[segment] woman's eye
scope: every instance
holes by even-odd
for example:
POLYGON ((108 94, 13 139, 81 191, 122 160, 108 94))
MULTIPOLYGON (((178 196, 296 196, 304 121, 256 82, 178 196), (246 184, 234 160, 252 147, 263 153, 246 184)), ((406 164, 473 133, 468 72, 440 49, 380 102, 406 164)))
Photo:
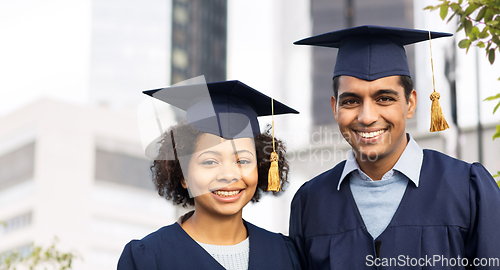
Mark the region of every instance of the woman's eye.
POLYGON ((208 160, 201 163, 204 165, 213 165, 217 164, 217 162, 213 160, 208 160))
POLYGON ((238 160, 237 163, 240 164, 247 164, 252 163, 248 160, 238 160))

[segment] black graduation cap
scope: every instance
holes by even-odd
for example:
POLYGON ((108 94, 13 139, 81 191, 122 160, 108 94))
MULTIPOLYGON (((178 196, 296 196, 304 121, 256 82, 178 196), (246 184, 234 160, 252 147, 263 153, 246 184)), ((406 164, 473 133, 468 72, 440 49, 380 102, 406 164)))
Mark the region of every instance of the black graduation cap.
MULTIPOLYGON (((339 48, 333 77, 344 75, 352 76, 361 79, 370 81, 389 76, 396 75, 405 75, 411 77, 409 69, 405 50, 403 46, 427 40, 429 40, 429 31, 412 29, 369 25, 365 25, 331 32, 318 35, 307 38, 294 42, 297 45, 310 45, 326 47, 339 48)), ((432 38, 452 36, 452 33, 430 32, 432 38)))
MULTIPOLYGON (((268 96, 237 80, 231 81, 215 82, 204 84, 198 84, 178 86, 146 91, 142 92, 146 94, 170 104, 182 110, 186 111, 186 124, 191 124, 199 131, 216 135, 226 139, 232 139, 246 137, 252 138, 260 132, 260 129, 257 117, 260 116, 272 115, 271 97, 268 96)), ((273 100, 274 114, 299 113, 299 112, 278 101, 273 100)))

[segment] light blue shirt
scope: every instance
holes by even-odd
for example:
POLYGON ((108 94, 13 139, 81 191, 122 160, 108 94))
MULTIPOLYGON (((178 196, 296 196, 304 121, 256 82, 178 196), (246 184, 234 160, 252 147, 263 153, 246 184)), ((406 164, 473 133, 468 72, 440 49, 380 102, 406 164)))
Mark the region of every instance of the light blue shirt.
POLYGON ((350 153, 349 157, 346 162, 337 189, 340 190, 341 183, 349 174, 350 187, 353 196, 364 223, 368 231, 375 240, 387 227, 392 219, 400 203, 410 179, 418 188, 419 182, 420 172, 423 160, 423 151, 413 139, 411 135, 407 134, 408 143, 404 151, 392 169, 385 173, 381 180, 374 181, 360 169, 352 151, 350 153))

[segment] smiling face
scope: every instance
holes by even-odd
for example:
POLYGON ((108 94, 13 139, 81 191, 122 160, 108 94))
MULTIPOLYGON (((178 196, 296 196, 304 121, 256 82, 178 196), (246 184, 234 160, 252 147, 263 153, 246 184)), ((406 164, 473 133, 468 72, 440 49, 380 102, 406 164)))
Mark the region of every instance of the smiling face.
POLYGON ((416 90, 412 91, 407 102, 404 93, 404 89, 399 82, 399 76, 384 77, 373 81, 367 81, 349 76, 340 76, 339 83, 338 98, 332 97, 331 102, 335 117, 343 136, 351 146, 359 163, 366 162, 387 162, 395 164, 404 150, 407 144, 405 128, 406 120, 413 117, 416 106, 416 90))
POLYGON ((182 185, 188 188, 195 201, 195 208, 197 212, 206 211, 216 215, 233 215, 239 213, 244 206, 251 200, 255 193, 258 181, 257 158, 253 138, 242 138, 231 140, 227 140, 215 135, 207 133, 201 136, 198 140, 195 152, 188 157, 188 163, 186 176, 187 182, 182 185))

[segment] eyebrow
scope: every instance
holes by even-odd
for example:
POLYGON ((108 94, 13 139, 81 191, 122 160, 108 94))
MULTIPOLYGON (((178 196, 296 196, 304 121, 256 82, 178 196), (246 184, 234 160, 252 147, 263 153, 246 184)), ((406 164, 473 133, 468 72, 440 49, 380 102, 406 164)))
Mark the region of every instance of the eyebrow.
POLYGON ((397 91, 390 89, 382 89, 377 91, 372 95, 375 96, 381 95, 383 94, 387 94, 392 95, 399 96, 399 93, 397 91))
MULTIPOLYGON (((222 156, 222 154, 220 152, 216 151, 208 150, 210 151, 205 151, 201 153, 198 157, 199 158, 201 156, 205 154, 214 154, 218 156, 222 156)), ((238 155, 245 152, 251 154, 253 157, 254 155, 251 151, 247 150, 240 150, 233 153, 236 155, 238 155)))
MULTIPOLYGON (((376 96, 384 94, 399 96, 399 94, 397 91, 390 89, 379 89, 381 90, 377 90, 372 96, 376 96)), ((350 97, 360 98, 360 95, 357 94, 352 92, 345 92, 339 95, 339 100, 350 97)))
POLYGON ((251 151, 247 150, 240 150, 234 153, 237 155, 241 153, 246 153, 244 152, 251 154, 253 157, 254 155, 251 151))

